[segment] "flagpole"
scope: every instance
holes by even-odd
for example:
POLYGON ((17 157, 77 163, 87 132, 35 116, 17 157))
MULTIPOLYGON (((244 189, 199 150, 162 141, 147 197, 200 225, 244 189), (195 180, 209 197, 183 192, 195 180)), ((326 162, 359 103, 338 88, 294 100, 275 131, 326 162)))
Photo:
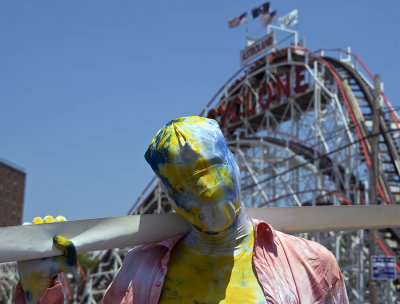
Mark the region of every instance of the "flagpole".
POLYGON ((245 43, 245 47, 247 47, 248 35, 248 20, 246 20, 246 32, 245 43))

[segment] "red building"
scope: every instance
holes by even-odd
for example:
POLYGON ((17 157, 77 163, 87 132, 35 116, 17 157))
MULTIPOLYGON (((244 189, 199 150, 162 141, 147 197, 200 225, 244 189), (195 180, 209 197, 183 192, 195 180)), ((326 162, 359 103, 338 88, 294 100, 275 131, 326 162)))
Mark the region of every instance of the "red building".
POLYGON ((23 169, 5 160, 0 158, 0 227, 5 226, 19 225, 22 224, 22 218, 24 201, 24 197, 26 173, 23 169))

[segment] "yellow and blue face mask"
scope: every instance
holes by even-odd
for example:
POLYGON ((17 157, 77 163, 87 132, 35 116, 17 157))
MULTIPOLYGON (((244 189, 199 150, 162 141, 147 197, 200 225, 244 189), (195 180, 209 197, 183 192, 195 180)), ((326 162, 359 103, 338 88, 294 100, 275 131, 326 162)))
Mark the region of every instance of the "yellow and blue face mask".
POLYGON ((228 147, 216 120, 193 116, 174 119, 166 124, 154 137, 145 155, 147 161, 161 181, 175 211, 200 230, 204 232, 216 233, 225 229, 233 222, 240 210, 239 170, 233 156, 228 147))

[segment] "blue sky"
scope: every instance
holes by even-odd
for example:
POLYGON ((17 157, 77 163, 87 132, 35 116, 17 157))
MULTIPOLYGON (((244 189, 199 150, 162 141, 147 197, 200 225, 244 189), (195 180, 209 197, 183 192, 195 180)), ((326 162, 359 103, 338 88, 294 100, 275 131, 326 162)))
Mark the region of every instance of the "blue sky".
MULTIPOLYGON (((0 156, 24 168, 27 173, 24 220, 30 220, 36 216, 64 214, 68 219, 77 219, 124 215, 154 174, 142 156, 156 131, 169 120, 180 116, 197 115, 224 82, 239 69, 239 53, 245 42, 245 25, 229 30, 226 21, 262 3, 264 1, 158 1, 22 1, 2 0, 0 4, 0 156)), ((394 1, 299 1, 271 1, 271 8, 281 16, 295 8, 299 9, 299 35, 306 38, 307 47, 312 50, 323 48, 346 48, 350 45, 353 52, 359 55, 371 71, 382 75, 386 95, 395 107, 400 107, 400 92, 396 89, 399 67, 397 52, 400 48, 397 31, 400 27, 398 15, 399 5, 394 1)), ((249 19, 249 33, 260 30, 259 20, 249 19)))

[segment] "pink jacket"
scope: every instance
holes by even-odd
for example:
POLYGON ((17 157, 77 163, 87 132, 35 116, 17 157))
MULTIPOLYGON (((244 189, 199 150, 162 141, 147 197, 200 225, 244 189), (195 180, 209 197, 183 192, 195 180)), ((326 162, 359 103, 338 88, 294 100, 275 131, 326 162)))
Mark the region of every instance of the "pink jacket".
MULTIPOLYGON (((253 261, 257 277, 264 292, 267 302, 273 304, 309 303, 348 304, 346 289, 341 273, 334 256, 323 246, 315 242, 276 231, 265 222, 253 220, 255 231, 255 240, 253 256, 253 261)), ((144 246, 131 250, 127 255, 119 272, 106 291, 102 303, 107 304, 119 303, 128 304, 154 304, 158 303, 167 269, 170 253, 182 235, 153 244, 144 246)), ((63 303, 50 301, 46 298, 47 292, 42 298, 42 303, 63 303)))

